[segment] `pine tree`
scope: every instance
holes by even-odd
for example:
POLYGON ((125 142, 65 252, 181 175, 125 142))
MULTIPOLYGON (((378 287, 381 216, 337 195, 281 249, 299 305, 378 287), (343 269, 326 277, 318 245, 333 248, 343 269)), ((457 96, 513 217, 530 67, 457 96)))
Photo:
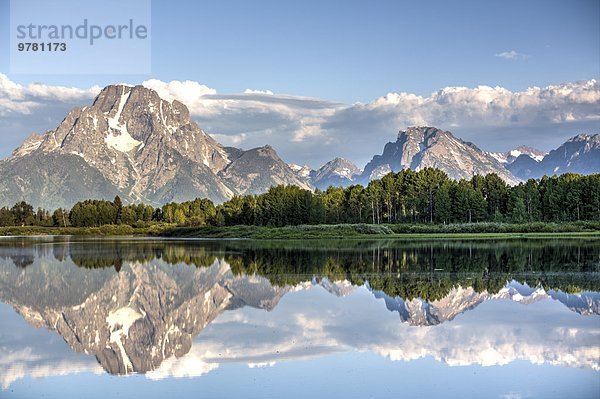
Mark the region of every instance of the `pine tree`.
POLYGON ((121 198, 118 195, 114 197, 113 205, 116 211, 115 215, 114 224, 121 224, 122 222, 122 218, 123 206, 121 198))

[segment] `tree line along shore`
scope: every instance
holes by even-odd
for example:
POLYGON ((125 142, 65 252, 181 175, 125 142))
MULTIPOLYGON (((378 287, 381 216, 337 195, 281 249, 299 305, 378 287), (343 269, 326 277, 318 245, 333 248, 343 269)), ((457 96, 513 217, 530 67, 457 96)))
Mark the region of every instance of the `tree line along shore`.
POLYGON ((228 237, 271 238, 290 236, 345 236, 405 234, 488 233, 527 233, 591 232, 600 230, 600 174, 587 175, 567 174, 530 180, 510 187, 495 174, 473 176, 470 180, 451 180, 442 170, 427 168, 419 171, 403 170, 370 182, 367 186, 331 187, 324 191, 311 191, 292 186, 277 186, 260 195, 236 196, 222 204, 216 205, 207 198, 178 203, 172 202, 156 208, 147 204, 124 204, 118 196, 112 201, 93 199, 78 202, 70 209, 61 208, 51 211, 40 208, 36 210, 25 201, 0 209, 0 234, 145 234, 152 235, 228 237))

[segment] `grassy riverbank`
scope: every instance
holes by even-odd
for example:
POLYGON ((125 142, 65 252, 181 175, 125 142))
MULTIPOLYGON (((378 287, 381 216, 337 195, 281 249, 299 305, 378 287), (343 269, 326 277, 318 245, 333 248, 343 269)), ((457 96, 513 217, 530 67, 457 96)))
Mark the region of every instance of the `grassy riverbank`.
POLYGON ((517 236, 523 235, 532 236, 553 236, 557 235, 570 236, 596 236, 600 238, 600 223, 580 222, 576 223, 563 224, 541 223, 512 225, 514 224, 488 223, 445 225, 380 225, 358 224, 332 225, 309 225, 278 227, 241 226, 223 227, 202 227, 190 228, 180 227, 163 231, 162 236, 188 238, 200 237, 209 238, 242 238, 265 239, 308 239, 331 238, 373 238, 380 237, 384 238, 439 237, 474 238, 517 236))
POLYGON ((134 227, 127 225, 107 225, 99 227, 54 227, 32 226, 0 227, 0 236, 28 236, 51 235, 62 235, 99 236, 144 236, 159 235, 163 231, 175 228, 171 225, 158 225, 147 227, 134 227))
POLYGON ((422 224, 418 225, 399 224, 381 225, 359 224, 323 225, 308 225, 277 227, 251 226, 239 226, 217 227, 213 226, 195 227, 178 227, 171 225, 159 224, 148 227, 133 227, 125 225, 108 225, 97 228, 53 227, 0 227, 0 236, 61 235, 130 236, 147 236, 181 238, 240 238, 263 239, 314 239, 337 238, 433 238, 438 237, 461 238, 479 238, 525 236, 583 236, 600 237, 600 222, 574 222, 572 223, 534 223, 524 224, 486 223, 431 225, 422 224))

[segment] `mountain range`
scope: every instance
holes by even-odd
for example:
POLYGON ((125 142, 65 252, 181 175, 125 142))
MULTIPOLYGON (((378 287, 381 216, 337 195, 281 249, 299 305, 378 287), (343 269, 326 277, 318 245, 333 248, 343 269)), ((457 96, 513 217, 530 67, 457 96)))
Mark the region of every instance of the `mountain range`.
POLYGON ((517 177, 524 180, 531 178, 540 178, 544 175, 564 174, 570 172, 582 174, 600 173, 600 134, 580 134, 570 139, 566 142, 556 149, 551 151, 541 159, 531 157, 526 154, 521 154, 511 163, 506 168, 517 177))
POLYGON ((362 170, 347 159, 336 158, 314 171, 310 167, 285 163, 269 145, 248 150, 222 146, 192 120, 188 108, 178 100, 166 101, 153 90, 142 86, 112 85, 103 89, 91 105, 73 109, 56 128, 41 135, 33 134, 6 159, 0 161, 0 206, 9 206, 20 200, 49 209, 72 206, 75 202, 91 198, 113 199, 118 194, 125 203, 144 202, 155 206, 174 201, 179 202, 202 197, 221 203, 235 195, 258 194, 275 185, 294 185, 307 189, 365 184, 390 172, 408 168, 416 170, 431 167, 442 169, 453 179, 470 178, 475 174, 497 173, 505 182, 513 185, 532 177, 570 172, 587 174, 600 171, 600 135, 577 135, 549 154, 527 147, 520 147, 505 153, 484 152, 472 143, 463 141, 449 132, 432 127, 410 127, 399 132, 397 140, 386 144, 381 155, 375 155, 362 170))
POLYGON ((310 166, 306 165, 302 167, 292 164, 290 165, 301 178, 305 178, 310 184, 319 189, 325 190, 330 186, 345 187, 354 183, 363 171, 350 161, 339 157, 337 157, 326 163, 317 170, 311 170, 310 166))
POLYGON ((521 155, 525 155, 531 158, 537 162, 539 162, 543 159, 546 154, 543 152, 534 148, 526 146, 520 146, 509 151, 503 152, 489 152, 488 154, 495 158, 504 165, 508 165, 512 163, 521 155))

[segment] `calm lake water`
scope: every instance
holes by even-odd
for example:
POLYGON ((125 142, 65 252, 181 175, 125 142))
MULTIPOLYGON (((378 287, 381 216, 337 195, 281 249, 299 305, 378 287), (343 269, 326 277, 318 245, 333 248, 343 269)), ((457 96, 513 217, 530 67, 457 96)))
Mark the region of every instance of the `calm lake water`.
POLYGON ((600 239, 349 241, 224 241, 45 237, 41 238, 0 238, 0 398, 128 398, 197 397, 304 398, 309 397, 386 398, 599 398, 600 390, 600 239))

